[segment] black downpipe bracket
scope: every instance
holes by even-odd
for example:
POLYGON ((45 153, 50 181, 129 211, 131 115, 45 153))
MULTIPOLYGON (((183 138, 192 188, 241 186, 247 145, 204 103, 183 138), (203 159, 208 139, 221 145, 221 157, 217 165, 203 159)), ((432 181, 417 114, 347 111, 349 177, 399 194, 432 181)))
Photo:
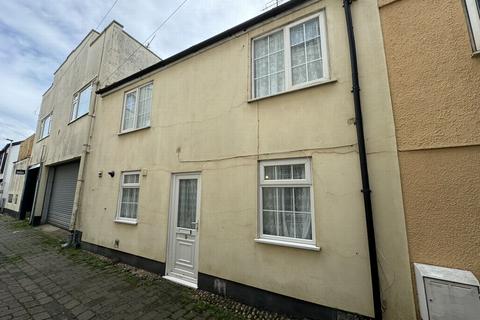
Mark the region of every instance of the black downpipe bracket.
POLYGON ((369 252, 373 299, 375 319, 382 320, 382 307, 380 291, 376 245, 371 198, 371 194, 368 171, 362 114, 361 108, 360 89, 358 74, 358 69, 356 47, 351 10, 351 4, 352 0, 343 0, 349 45, 352 76, 352 90, 354 102, 355 116, 355 121, 358 144, 360 165, 362 182, 362 190, 364 202, 365 213, 369 252))

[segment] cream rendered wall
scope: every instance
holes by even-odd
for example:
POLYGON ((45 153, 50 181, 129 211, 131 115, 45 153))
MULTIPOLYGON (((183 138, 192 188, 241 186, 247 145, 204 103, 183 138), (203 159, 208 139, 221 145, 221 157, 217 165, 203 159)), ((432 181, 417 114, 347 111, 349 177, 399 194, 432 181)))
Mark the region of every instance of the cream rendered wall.
POLYGON ((105 41, 105 48, 104 57, 101 63, 100 81, 99 88, 112 83, 149 66, 159 61, 161 59, 151 51, 147 49, 139 42, 131 36, 118 24, 113 24, 112 28, 108 29, 105 41))
MULTIPOLYGON (((199 171, 202 175, 202 204, 199 231, 199 272, 216 276, 322 305, 371 316, 373 311, 367 242, 355 130, 351 85, 350 65, 343 7, 338 0, 317 1, 230 39, 198 54, 174 64, 100 99, 96 112, 96 124, 87 165, 87 173, 79 223, 84 241, 111 248, 119 240, 118 250, 165 262, 171 173, 199 171), (251 38, 326 8, 331 77, 334 82, 249 103, 251 38), (288 158, 293 157, 312 157, 316 234, 319 252, 256 243, 257 225, 258 160, 288 158), (119 136, 124 92, 153 80, 153 92, 151 128, 119 136), (147 175, 141 177, 138 219, 138 226, 114 223, 119 192, 119 179, 122 171, 144 169, 147 175), (112 178, 106 173, 113 170, 116 175, 112 178)), ((354 2, 353 11, 359 58, 364 116, 380 266, 382 291, 386 319, 415 319, 393 121, 377 4, 375 0, 354 2)))
POLYGON ((20 207, 20 204, 22 199, 22 195, 24 184, 27 168, 28 168, 29 158, 23 159, 25 160, 18 161, 13 164, 13 170, 10 183, 9 188, 7 195, 7 197, 9 193, 13 195, 13 199, 12 203, 5 202, 5 208, 18 212, 20 207), (16 170, 25 170, 25 174, 21 175, 15 174, 16 170), (17 195, 18 196, 16 204, 15 199, 17 195))
POLYGON ((70 124, 72 108, 73 95, 97 76, 100 57, 101 47, 95 46, 91 48, 90 43, 100 35, 92 30, 54 74, 54 80, 52 85, 43 96, 38 122, 36 136, 32 151, 31 164, 43 163, 39 177, 40 180, 35 203, 34 215, 41 216, 45 197, 45 193, 49 168, 46 166, 56 163, 80 158, 83 146, 86 141, 89 127, 88 115, 80 118, 70 124), (50 132, 49 136, 39 141, 42 118, 51 113, 52 114, 50 132))
MULTIPOLYGON (((70 123, 74 94, 94 80, 93 91, 102 86, 109 81, 115 81, 152 64, 160 60, 159 58, 126 33, 121 25, 114 21, 101 33, 92 30, 71 54, 55 73, 52 87, 47 90, 43 97, 37 128, 36 140, 33 147, 31 164, 42 163, 48 167, 43 167, 41 171, 39 188, 35 205, 35 216, 41 215, 44 202, 49 166, 63 162, 81 159, 81 165, 83 165, 82 153, 87 144, 91 124, 90 115, 83 116, 70 123), (47 138, 38 141, 41 121, 49 112, 53 112, 50 134, 47 138), (126 59, 136 49, 135 62, 126 59), (112 74, 113 69, 118 71, 112 74)), ((90 114, 92 113, 95 103, 95 94, 92 94, 90 106, 90 114)))

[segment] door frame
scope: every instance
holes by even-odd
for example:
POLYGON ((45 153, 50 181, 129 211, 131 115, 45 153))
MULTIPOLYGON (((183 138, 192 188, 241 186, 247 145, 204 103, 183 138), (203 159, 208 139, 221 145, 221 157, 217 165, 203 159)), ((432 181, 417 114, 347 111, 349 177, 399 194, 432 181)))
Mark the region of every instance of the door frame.
POLYGON ((166 254, 166 265, 164 278, 190 287, 197 288, 198 280, 199 243, 201 206, 201 172, 188 172, 184 173, 172 173, 171 181, 168 217, 167 243, 166 254), (196 283, 191 282, 169 275, 174 266, 175 252, 175 241, 176 231, 175 233, 177 215, 174 214, 176 210, 174 205, 178 197, 177 184, 181 178, 197 178, 197 218, 196 218, 198 225, 195 240, 194 272, 197 276, 196 283))
POLYGON ((26 220, 26 215, 27 209, 26 211, 27 201, 31 203, 30 214, 33 215, 34 208, 38 185, 40 170, 40 166, 28 168, 27 166, 24 184, 22 190, 21 199, 19 209, 19 220, 26 220), (33 194, 30 192, 27 196, 27 191, 31 191, 33 188, 33 194), (34 174, 37 177, 33 178, 34 174))

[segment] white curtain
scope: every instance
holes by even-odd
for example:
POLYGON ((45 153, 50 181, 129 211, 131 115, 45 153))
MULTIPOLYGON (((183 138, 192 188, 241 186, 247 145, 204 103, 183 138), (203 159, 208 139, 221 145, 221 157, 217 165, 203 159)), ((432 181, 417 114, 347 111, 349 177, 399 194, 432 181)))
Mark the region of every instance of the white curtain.
POLYGON ((179 185, 178 211, 177 226, 183 228, 193 229, 193 222, 196 222, 196 216, 197 194, 197 179, 181 179, 179 185))
POLYGON ((261 97, 284 91, 285 84, 284 63, 284 51, 283 30, 254 41, 254 67, 255 97, 261 97))
POLYGON ((269 235, 273 235, 293 238, 308 239, 312 239, 311 222, 310 193, 310 187, 262 187, 263 214, 263 233, 269 235))
POLYGON ((310 195, 310 187, 298 187, 294 188, 295 218, 295 228, 296 238, 307 239, 312 239, 311 211, 310 202, 311 204, 310 195))
POLYGON ((120 217, 125 218, 137 219, 138 196, 139 192, 139 188, 123 188, 122 192, 122 196, 121 207, 120 217))
POLYGON ((295 85, 323 78, 323 69, 320 37, 319 20, 320 19, 316 18, 291 28, 290 31, 291 58, 292 76, 292 84, 295 85))

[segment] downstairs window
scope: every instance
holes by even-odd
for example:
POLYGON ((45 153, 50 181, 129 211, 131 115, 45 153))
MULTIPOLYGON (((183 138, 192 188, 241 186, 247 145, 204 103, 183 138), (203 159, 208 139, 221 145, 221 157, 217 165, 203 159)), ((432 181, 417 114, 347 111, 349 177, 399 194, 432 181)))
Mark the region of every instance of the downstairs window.
POLYGON ((291 160, 267 161, 260 162, 260 180, 259 189, 260 205, 259 212, 260 238, 274 240, 307 244, 314 244, 314 219, 312 183, 310 165, 310 159, 293 159, 291 160))

